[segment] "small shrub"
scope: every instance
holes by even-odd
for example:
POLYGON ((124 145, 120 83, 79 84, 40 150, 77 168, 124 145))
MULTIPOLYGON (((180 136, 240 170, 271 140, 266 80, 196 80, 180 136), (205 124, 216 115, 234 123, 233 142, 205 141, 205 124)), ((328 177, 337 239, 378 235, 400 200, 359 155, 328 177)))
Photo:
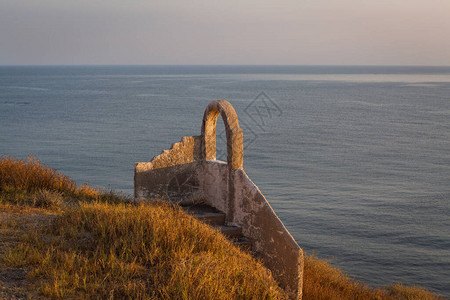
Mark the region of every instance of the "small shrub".
POLYGON ((61 193, 47 190, 41 190, 32 195, 32 201, 33 206, 40 208, 49 209, 56 209, 60 208, 64 204, 63 197, 61 193))

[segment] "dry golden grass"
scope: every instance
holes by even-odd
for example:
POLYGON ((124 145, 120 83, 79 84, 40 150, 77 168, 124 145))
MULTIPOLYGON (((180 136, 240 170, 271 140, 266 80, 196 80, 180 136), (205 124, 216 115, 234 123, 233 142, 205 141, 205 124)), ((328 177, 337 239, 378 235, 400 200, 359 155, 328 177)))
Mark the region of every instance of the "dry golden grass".
POLYGON ((444 299, 438 297, 430 292, 420 287, 416 286, 405 286, 400 283, 395 283, 383 289, 388 293, 387 294, 397 299, 414 300, 425 300, 444 299))
POLYGON ((372 288, 363 283, 354 280, 337 268, 331 265, 326 261, 318 258, 313 254, 305 257, 303 299, 307 300, 312 299, 325 299, 329 300, 352 299, 376 299, 389 300, 393 299, 410 300, 433 300, 441 298, 422 288, 415 286, 405 286, 399 283, 391 285, 387 287, 376 288, 372 288))
POLYGON ((303 289, 304 299, 376 299, 384 299, 385 294, 381 291, 371 289, 365 284, 352 280, 338 268, 332 266, 327 262, 319 259, 313 254, 305 258, 304 279, 304 287, 303 289))
MULTIPOLYGON (((0 283, 6 289, 0 292, 0 298, 28 297, 65 298, 112 298, 161 299, 282 299, 286 297, 273 279, 269 271, 247 253, 238 249, 210 227, 198 221, 175 206, 160 202, 134 202, 120 196, 95 190, 87 186, 79 187, 68 177, 41 164, 35 158, 24 161, 2 156, 0 160, 0 271, 20 280, 0 283)), ((423 289, 396 284, 385 288, 373 289, 362 283, 352 280, 339 269, 311 254, 305 261, 303 299, 438 299, 423 289)))
POLYGON ((17 190, 32 193, 41 190, 46 190, 63 193, 65 195, 91 197, 98 197, 99 192, 85 184, 79 188, 74 181, 68 177, 53 169, 42 165, 37 158, 30 156, 26 160, 20 160, 10 157, 2 157, 0 159, 0 191, 17 190))
POLYGON ((14 170, 14 160, 8 157, 3 164, 13 176, 2 170, 0 199, 2 199, 1 211, 9 214, 8 220, 2 223, 1 229, 8 230, 8 235, 15 231, 15 239, 3 245, 0 268, 21 272, 27 270, 26 286, 20 292, 13 290, 21 295, 27 290, 37 291, 39 295, 50 298, 111 298, 162 299, 284 299, 284 294, 265 267, 247 253, 236 248, 221 234, 182 211, 179 207, 160 202, 131 203, 109 192, 92 196, 82 194, 68 178, 47 168, 32 160, 27 162, 16 161, 19 170, 14 170), (35 217, 34 226, 23 227, 23 217, 27 212, 35 217), (35 179, 42 174, 49 178, 43 182, 35 179), (17 207, 23 209, 19 215, 17 207), (39 186, 33 187, 31 181, 39 186))
POLYGON ((162 203, 138 204, 140 205, 96 203, 82 203, 77 207, 68 208, 48 226, 32 231, 17 245, 3 254, 2 263, 10 267, 26 266, 30 268, 29 278, 38 280, 37 286, 41 294, 47 297, 64 298, 74 296, 93 298, 98 297, 178 299, 225 299, 234 298, 257 299, 281 299, 283 295, 268 271, 248 254, 241 251, 230 244, 222 235, 175 207, 162 203))

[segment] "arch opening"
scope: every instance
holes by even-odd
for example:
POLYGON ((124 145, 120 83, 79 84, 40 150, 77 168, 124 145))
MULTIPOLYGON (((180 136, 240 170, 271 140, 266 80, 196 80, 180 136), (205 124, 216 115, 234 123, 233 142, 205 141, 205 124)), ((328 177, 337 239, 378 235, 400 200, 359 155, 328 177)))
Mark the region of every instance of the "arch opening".
POLYGON ((235 110, 229 102, 225 100, 218 100, 210 103, 207 107, 204 114, 202 126, 202 141, 201 156, 202 160, 212 160, 216 159, 216 142, 217 136, 216 132, 217 124, 219 113, 223 120, 226 140, 227 164, 232 170, 243 168, 243 134, 239 124, 235 110))

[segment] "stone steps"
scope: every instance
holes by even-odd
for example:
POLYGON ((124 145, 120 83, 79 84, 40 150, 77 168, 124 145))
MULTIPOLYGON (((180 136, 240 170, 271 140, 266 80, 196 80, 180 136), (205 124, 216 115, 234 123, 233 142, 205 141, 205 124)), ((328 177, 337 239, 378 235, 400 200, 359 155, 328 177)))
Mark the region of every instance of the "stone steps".
MULTIPOLYGON (((243 236, 243 237, 240 238, 234 241, 234 244, 242 249, 246 250, 247 251, 251 252, 252 246, 252 245, 251 241, 247 238, 243 236)), ((250 253, 253 255, 254 255, 254 253, 250 253)))
POLYGON ((238 226, 216 225, 218 226, 214 226, 217 228, 221 231, 222 234, 229 238, 238 238, 242 237, 242 228, 238 226))
POLYGON ((250 251, 251 249, 251 242, 248 238, 244 237, 242 233, 242 229, 240 226, 226 225, 225 220, 226 214, 208 205, 202 203, 200 204, 195 204, 183 205, 181 206, 183 210, 192 215, 203 222, 208 224, 217 229, 231 241, 236 245, 243 249, 250 251))
POLYGON ((223 225, 225 222, 225 213, 221 212, 214 208, 205 204, 192 204, 190 205, 185 205, 181 206, 185 211, 191 214, 198 219, 210 225, 223 225))

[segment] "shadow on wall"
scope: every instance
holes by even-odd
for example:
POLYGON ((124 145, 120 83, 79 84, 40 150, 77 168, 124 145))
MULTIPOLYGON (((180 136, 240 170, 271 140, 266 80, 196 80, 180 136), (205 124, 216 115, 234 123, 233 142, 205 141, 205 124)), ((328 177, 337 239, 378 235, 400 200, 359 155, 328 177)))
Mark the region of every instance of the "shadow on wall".
POLYGON ((252 182, 243 169, 243 133, 240 127, 236 113, 231 104, 225 100, 218 100, 210 103, 204 113, 201 132, 200 136, 183 137, 181 141, 172 145, 171 150, 165 150, 149 162, 135 163, 134 189, 136 198, 153 198, 161 195, 164 199, 182 204, 191 204, 201 201, 225 213, 227 225, 241 225, 243 234, 252 241, 252 251, 258 254, 283 289, 287 292, 291 299, 301 299, 302 295, 303 271, 303 252, 277 216, 257 186, 252 182), (227 163, 216 160, 216 126, 219 113, 224 122, 227 144, 227 163))

